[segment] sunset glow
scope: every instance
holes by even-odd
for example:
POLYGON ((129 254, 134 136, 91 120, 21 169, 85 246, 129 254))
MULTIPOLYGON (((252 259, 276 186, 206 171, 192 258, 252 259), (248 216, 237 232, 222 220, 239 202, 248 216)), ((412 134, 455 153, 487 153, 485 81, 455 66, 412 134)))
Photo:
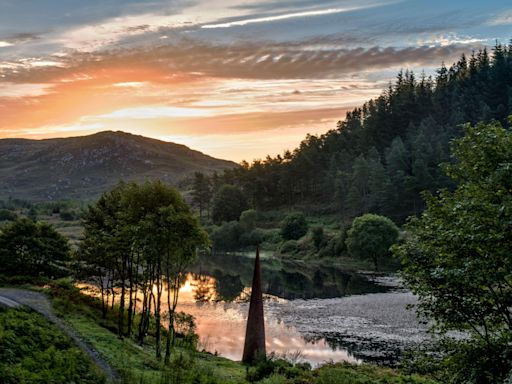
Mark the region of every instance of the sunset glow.
POLYGON ((44 138, 83 135, 105 130, 120 130, 184 144, 214 156, 239 161, 274 155, 295 147, 307 133, 320 134, 334 128, 346 111, 381 92, 400 68, 410 68, 431 74, 442 59, 449 63, 460 54, 511 36, 512 11, 506 2, 493 1, 497 5, 485 9, 477 2, 455 2, 399 1, 316 1, 282 2, 269 0, 168 2, 127 1, 114 5, 99 1, 67 3, 46 0, 34 2, 0 2, 0 137, 44 138))

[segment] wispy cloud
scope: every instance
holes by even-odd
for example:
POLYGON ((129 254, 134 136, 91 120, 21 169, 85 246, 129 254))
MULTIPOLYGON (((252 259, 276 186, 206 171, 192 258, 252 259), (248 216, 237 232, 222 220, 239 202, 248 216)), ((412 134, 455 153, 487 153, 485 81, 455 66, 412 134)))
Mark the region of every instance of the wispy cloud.
POLYGON ((504 12, 503 13, 495 17, 494 17, 488 21, 488 24, 493 26, 508 25, 512 24, 512 10, 504 12))
POLYGON ((331 8, 325 9, 304 11, 277 15, 245 19, 239 20, 216 24, 209 24, 201 26, 202 29, 227 28, 231 27, 249 25, 247 24, 261 23, 278 21, 296 18, 310 17, 341 13, 348 12, 365 8, 368 8, 368 6, 353 6, 355 7, 337 8, 331 8))
POLYGON ((80 134, 106 129, 118 129, 183 142, 221 157, 236 159, 263 156, 269 152, 278 153, 297 144, 305 133, 321 133, 333 127, 347 110, 380 93, 400 68, 424 69, 431 73, 443 61, 449 64, 461 54, 490 43, 512 23, 512 13, 496 0, 482 4, 460 0, 436 4, 425 1, 388 0, 150 0, 63 2, 42 0, 22 3, 0 1, 0 116, 0 136, 27 136, 38 137, 80 134))
POLYGON ((313 78, 333 78, 346 75, 347 73, 373 71, 401 67, 436 66, 443 60, 448 62, 455 59, 462 51, 481 46, 476 41, 472 47, 472 42, 439 44, 405 47, 359 47, 348 49, 342 47, 343 41, 336 42, 330 39, 309 41, 294 44, 268 43, 243 43, 224 45, 212 45, 204 42, 187 39, 174 44, 162 45, 147 49, 114 50, 95 54, 84 54, 78 53, 60 58, 58 65, 37 67, 37 63, 49 63, 46 59, 32 60, 24 66, 0 68, 0 75, 11 82, 54 81, 58 78, 68 78, 78 73, 88 73, 102 67, 109 68, 146 68, 153 71, 166 72, 170 75, 182 73, 207 77, 260 79, 313 78))
POLYGON ((0 98, 13 98, 32 97, 44 95, 50 92, 52 85, 50 84, 42 84, 32 83, 24 84, 4 82, 0 82, 0 98))
POLYGON ((145 106, 143 107, 139 107, 120 109, 107 114, 96 116, 97 119, 146 119, 169 118, 198 117, 212 116, 210 111, 204 109, 194 108, 186 108, 163 106, 145 106))

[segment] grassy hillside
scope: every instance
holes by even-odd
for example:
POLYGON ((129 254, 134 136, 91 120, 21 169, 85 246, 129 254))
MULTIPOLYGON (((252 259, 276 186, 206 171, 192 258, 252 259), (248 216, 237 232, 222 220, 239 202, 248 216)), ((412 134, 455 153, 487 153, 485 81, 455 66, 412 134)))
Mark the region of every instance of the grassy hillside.
POLYGON ((100 193, 109 189, 120 180, 131 181, 142 181, 150 179, 158 179, 175 185, 185 177, 196 171, 209 173, 234 167, 235 163, 214 158, 193 150, 185 146, 121 132, 106 131, 88 136, 46 140, 0 139, 0 179, 4 182, 0 183, 0 199, 14 198, 29 200, 88 199, 97 197, 100 193))
POLYGON ((71 340, 52 325, 42 316, 31 311, 19 309, 0 310, 0 381, 5 384, 24 383, 58 383, 95 384, 105 382, 105 377, 101 372, 88 358, 84 353, 75 346, 71 340))

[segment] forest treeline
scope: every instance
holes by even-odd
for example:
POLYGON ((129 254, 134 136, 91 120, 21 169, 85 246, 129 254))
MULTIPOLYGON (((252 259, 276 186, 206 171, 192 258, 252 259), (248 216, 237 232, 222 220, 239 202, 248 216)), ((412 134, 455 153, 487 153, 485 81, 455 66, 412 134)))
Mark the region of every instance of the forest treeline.
POLYGON ((345 120, 338 122, 337 127, 320 136, 308 135, 295 150, 276 156, 254 161, 209 177, 197 173, 193 185, 193 201, 203 212, 208 212, 213 196, 225 184, 234 185, 243 191, 251 207, 260 210, 308 206, 314 207, 322 211, 341 213, 347 218, 370 212, 384 214, 399 223, 412 214, 419 214, 425 207, 421 192, 427 190, 433 192, 441 188, 454 186, 441 170, 438 164, 450 161, 450 141, 463 134, 461 124, 496 120, 508 127, 507 116, 512 112, 512 43, 508 45, 496 44, 490 54, 485 48, 468 56, 462 55, 458 61, 448 68, 443 63, 434 76, 418 75, 410 71, 401 71, 393 84, 378 97, 347 113, 345 120))

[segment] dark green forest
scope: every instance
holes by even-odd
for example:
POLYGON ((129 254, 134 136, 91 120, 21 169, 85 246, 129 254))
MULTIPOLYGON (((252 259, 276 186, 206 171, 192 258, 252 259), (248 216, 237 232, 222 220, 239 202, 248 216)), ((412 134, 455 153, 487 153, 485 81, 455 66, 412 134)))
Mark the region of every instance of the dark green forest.
POLYGON ((496 120, 508 127, 507 116, 512 112, 512 43, 508 45, 496 44, 490 54, 485 48, 468 56, 462 55, 456 63, 449 67, 442 65, 434 76, 418 75, 410 71, 401 71, 393 84, 378 97, 347 113, 345 120, 339 121, 336 128, 320 136, 308 135, 296 149, 277 156, 254 161, 209 177, 197 174, 193 184, 194 203, 204 211, 208 211, 212 197, 225 184, 234 185, 244 193, 251 207, 260 210, 287 208, 298 208, 319 213, 338 213, 346 217, 354 217, 367 212, 382 214, 401 224, 408 216, 420 214, 425 207, 421 192, 455 187, 440 169, 439 164, 450 162, 450 141, 463 135, 461 124, 496 120))

